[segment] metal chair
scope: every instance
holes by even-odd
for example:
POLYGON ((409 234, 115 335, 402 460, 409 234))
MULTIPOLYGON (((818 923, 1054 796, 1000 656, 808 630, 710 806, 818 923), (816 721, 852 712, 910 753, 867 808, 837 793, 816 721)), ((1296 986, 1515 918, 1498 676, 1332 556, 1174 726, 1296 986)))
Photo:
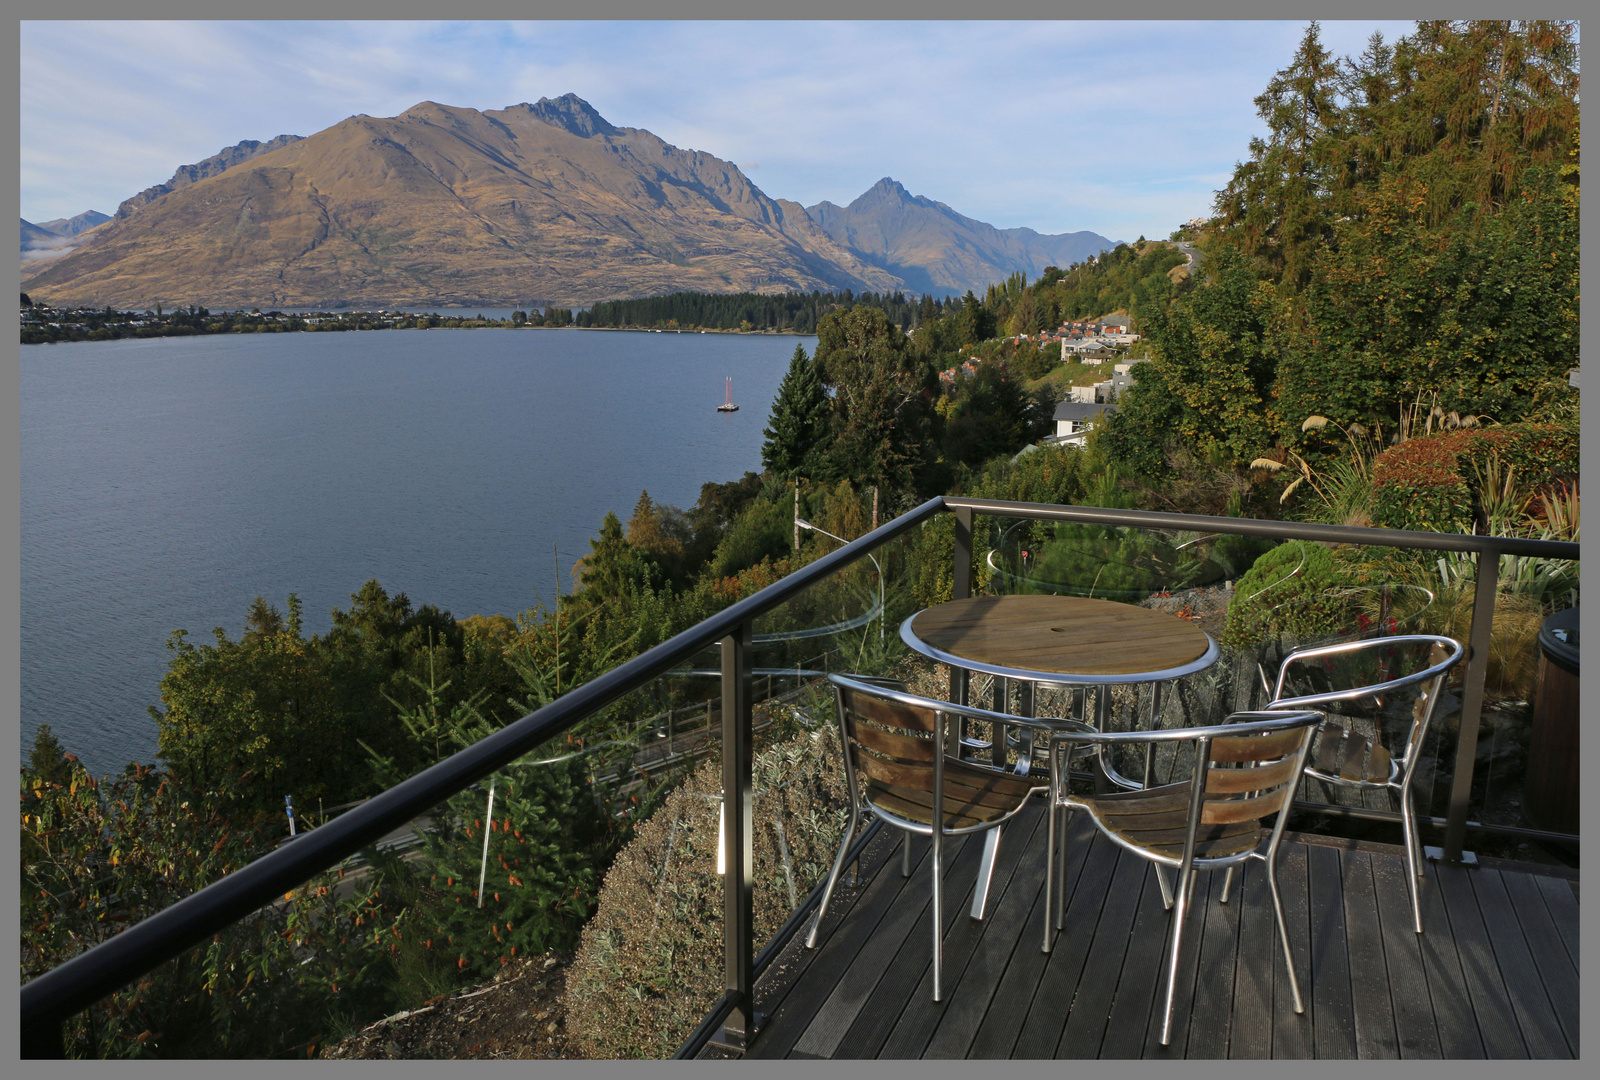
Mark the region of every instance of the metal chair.
MULTIPOLYGON (((1400 802, 1416 934, 1422 934, 1419 888, 1424 863, 1411 791, 1414 772, 1448 672, 1461 659, 1465 648, 1452 638, 1430 635, 1397 635, 1297 650, 1282 661, 1268 710, 1318 708, 1344 719, 1342 725, 1330 717, 1320 727, 1305 775, 1332 784, 1363 790, 1384 789, 1393 792, 1400 802), (1385 743, 1383 730, 1387 719, 1403 720, 1408 730, 1398 745, 1385 743), (1413 687, 1417 695, 1407 718, 1402 699, 1413 687), (1357 731, 1357 721, 1370 731, 1357 731)), ((1221 898, 1226 902, 1231 876, 1221 898)))
POLYGON ((1056 879, 1064 860, 1057 857, 1057 811, 1083 810, 1111 841, 1160 867, 1176 868, 1176 880, 1170 891, 1162 878, 1164 900, 1172 915, 1168 953, 1161 1044, 1170 1044, 1172 1006, 1183 926, 1197 871, 1234 867, 1251 858, 1264 859, 1297 1013, 1304 1011, 1275 874, 1277 848, 1321 712, 1307 710, 1234 713, 1225 724, 1196 728, 1133 732, 1068 732, 1052 736, 1052 750, 1062 755, 1076 747, 1189 742, 1195 744, 1195 767, 1189 780, 1151 788, 1080 797, 1070 793, 1059 756, 1053 769, 1044 951, 1049 952, 1054 931, 1064 927, 1064 883, 1056 879), (1261 820, 1272 813, 1278 816, 1265 842, 1261 836, 1261 820))
POLYGON ((1048 733, 1060 730, 1061 721, 1039 721, 925 698, 844 676, 828 675, 835 688, 847 787, 851 794, 849 822, 805 943, 812 949, 865 806, 876 818, 906 832, 901 874, 910 874, 909 844, 912 834, 930 836, 933 892, 933 1001, 942 1000, 942 883, 944 838, 991 830, 1004 824, 1023 808, 1029 796, 1049 789, 1042 777, 1031 780, 1012 771, 992 768, 949 753, 958 746, 958 717, 1012 726, 1030 727, 1048 733))

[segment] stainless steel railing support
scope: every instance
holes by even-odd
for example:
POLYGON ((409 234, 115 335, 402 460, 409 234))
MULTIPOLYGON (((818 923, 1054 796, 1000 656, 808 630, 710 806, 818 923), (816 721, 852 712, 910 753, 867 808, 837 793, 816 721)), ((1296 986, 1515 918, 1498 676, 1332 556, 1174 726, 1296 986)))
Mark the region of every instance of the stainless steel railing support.
POLYGON ((1443 851, 1444 861, 1461 862, 1472 785, 1476 762, 1476 752, 1490 648, 1499 563, 1499 550, 1491 547, 1479 551, 1472 623, 1469 639, 1456 754, 1443 851))
POLYGON ((753 688, 749 657, 751 623, 743 622, 720 642, 722 669, 722 761, 725 846, 724 911, 725 989, 737 999, 725 1022, 723 1042, 743 1050, 756 1033, 760 1022, 754 1010, 753 935, 753 688))

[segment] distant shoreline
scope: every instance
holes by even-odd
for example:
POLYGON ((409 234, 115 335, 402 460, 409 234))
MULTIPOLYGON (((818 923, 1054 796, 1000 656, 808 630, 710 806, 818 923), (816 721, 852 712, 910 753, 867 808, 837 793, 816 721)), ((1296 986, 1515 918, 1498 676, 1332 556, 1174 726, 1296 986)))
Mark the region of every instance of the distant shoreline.
MULTIPOLYGON (((514 319, 464 313, 475 309, 443 309, 464 314, 446 314, 439 310, 413 312, 304 309, 297 311, 213 311, 197 306, 157 313, 83 307, 57 308, 39 302, 21 308, 20 344, 29 344, 231 334, 329 332, 437 329, 582 330, 640 333, 685 334, 743 334, 767 336, 815 336, 804 332, 791 330, 717 328, 584 327, 565 322, 549 326, 542 312, 520 323, 514 319)), ((571 309, 546 309, 560 311, 570 321, 571 309)))

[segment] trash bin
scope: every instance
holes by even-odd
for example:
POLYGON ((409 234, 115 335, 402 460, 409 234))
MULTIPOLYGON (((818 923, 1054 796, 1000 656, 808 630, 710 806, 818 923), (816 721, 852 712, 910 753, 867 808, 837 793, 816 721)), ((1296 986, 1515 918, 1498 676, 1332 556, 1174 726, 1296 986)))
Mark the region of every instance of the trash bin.
POLYGON ((1534 827, 1550 831, 1577 834, 1579 830, 1579 607, 1572 607, 1545 620, 1538 637, 1541 655, 1533 707, 1533 716, 1523 802, 1525 816, 1534 827))

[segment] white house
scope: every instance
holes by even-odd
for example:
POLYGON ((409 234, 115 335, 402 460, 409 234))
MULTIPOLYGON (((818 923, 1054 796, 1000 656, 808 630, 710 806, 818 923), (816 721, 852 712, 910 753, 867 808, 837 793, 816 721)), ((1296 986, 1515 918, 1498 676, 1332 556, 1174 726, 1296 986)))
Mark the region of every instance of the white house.
POLYGON ((1104 417, 1116 411, 1116 406, 1111 404, 1081 403, 1074 401, 1063 401, 1057 405, 1054 415, 1056 426, 1056 435, 1048 441, 1057 445, 1070 445, 1082 449, 1089 433, 1104 417))

